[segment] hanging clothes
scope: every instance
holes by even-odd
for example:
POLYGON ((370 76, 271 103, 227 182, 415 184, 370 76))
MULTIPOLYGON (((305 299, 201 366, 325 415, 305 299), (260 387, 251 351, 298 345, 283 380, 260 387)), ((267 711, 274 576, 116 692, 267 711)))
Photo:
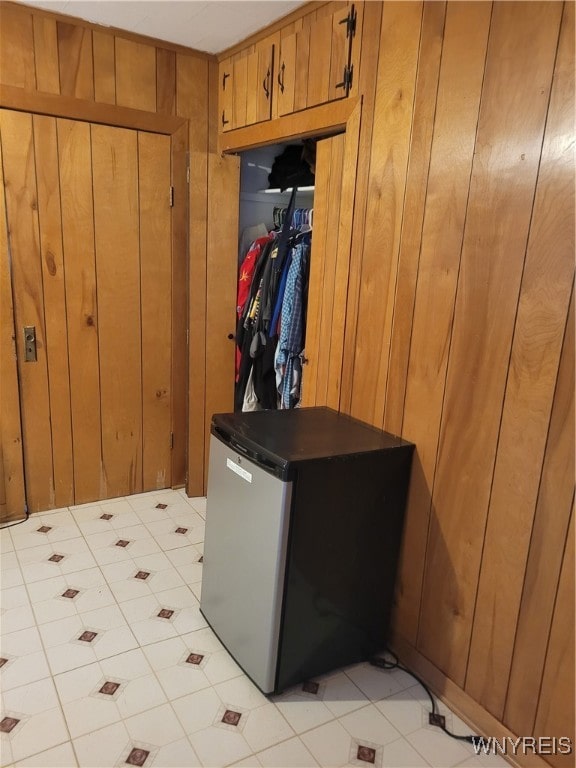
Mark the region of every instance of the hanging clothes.
POLYGON ((301 371, 301 360, 300 355, 303 349, 304 337, 304 304, 306 276, 308 265, 308 255, 310 247, 307 243, 301 242, 294 246, 292 250, 290 266, 288 271, 281 313, 281 328, 275 358, 276 383, 279 395, 279 408, 284 409, 293 408, 299 403, 300 397, 301 371))

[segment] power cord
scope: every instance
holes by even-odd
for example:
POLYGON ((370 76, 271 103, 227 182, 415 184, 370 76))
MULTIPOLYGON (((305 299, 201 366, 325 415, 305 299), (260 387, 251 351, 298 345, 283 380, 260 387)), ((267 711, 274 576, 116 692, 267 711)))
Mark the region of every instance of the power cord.
POLYGON ((26 517, 21 520, 10 523, 7 523, 0 526, 0 530, 13 527, 21 524, 25 522, 29 519, 29 515, 30 514, 26 513, 26 517))
POLYGON ((369 663, 374 666, 382 669, 389 670, 398 669, 408 674, 417 681, 426 692, 430 699, 432 710, 429 714, 429 724, 438 727, 451 738, 476 745, 481 744, 483 737, 474 735, 462 735, 454 734, 446 728, 445 721, 445 717, 438 712, 436 702, 428 686, 415 674, 401 664, 400 663, 396 654, 389 649, 386 649, 386 653, 393 658, 392 662, 388 658, 378 657, 373 657, 369 659, 369 663))

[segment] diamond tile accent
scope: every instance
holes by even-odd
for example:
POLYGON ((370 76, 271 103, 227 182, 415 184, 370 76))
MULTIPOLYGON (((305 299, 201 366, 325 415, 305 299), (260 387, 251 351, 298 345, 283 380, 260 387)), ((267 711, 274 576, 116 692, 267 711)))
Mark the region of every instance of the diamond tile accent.
POLYGON ((110 681, 106 681, 99 690, 100 693, 112 696, 114 695, 120 686, 120 684, 115 682, 110 681))
POLYGON ((231 710, 227 709, 224 713, 221 722, 225 723, 229 725, 238 726, 242 715, 238 712, 231 710))
POLYGON ((149 751, 144 749, 138 748, 133 748, 125 762, 130 765, 139 766, 144 766, 145 763, 150 753, 149 751))
POLYGON ((66 598, 73 599, 79 594, 79 590, 73 589, 67 589, 62 595, 62 597, 66 598))
POLYGON ((375 764, 376 758, 376 750, 370 747, 359 745, 357 752, 357 759, 371 764, 375 764))
POLYGON ((312 681, 305 681, 302 686, 302 690, 307 693, 317 695, 319 690, 319 683, 312 681))
POLYGON ((179 527, 175 530, 175 533, 180 534, 186 534, 188 530, 187 528, 179 527))
POLYGON ((195 653, 190 653, 186 660, 186 663, 197 665, 201 664, 202 660, 204 659, 204 655, 195 653))
POLYGON ((0 668, 4 666, 8 661, 8 659, 2 657, 1 659, 0 657, 0 668))
POLYGON ((158 503, 156 506, 157 509, 166 509, 168 505, 163 503, 158 503))
POLYGON ((174 614, 174 610, 168 609, 161 609, 157 616, 160 618, 166 619, 170 619, 173 615, 174 614))
POLYGON ((91 631, 85 631, 79 636, 78 640, 89 643, 93 641, 97 635, 98 633, 91 631))
POLYGON ((121 540, 123 539, 119 540, 115 543, 115 546, 122 547, 127 547, 130 542, 127 540, 121 540))
POLYGON ((48 560, 57 563, 64 559, 64 555, 57 554, 53 554, 48 560))
POLYGON ((100 516, 101 517, 99 518, 107 521, 113 518, 113 515, 109 513, 105 513, 100 516))
POLYGON ((145 580, 150 576, 150 572, 140 571, 133 577, 140 580, 145 580))
POLYGON ((14 728, 21 720, 11 717, 4 717, 0 722, 0 732, 5 733, 10 733, 14 728))
POLYGON ((51 528, 53 527, 44 525, 37 529, 37 532, 46 533, 47 533, 51 530, 53 529, 51 528))

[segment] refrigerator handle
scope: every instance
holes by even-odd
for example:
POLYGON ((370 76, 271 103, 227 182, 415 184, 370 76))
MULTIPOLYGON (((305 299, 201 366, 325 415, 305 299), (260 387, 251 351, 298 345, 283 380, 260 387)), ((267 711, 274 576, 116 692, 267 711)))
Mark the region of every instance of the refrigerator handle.
POLYGON ((241 454, 250 460, 255 464, 267 470, 271 471, 278 476, 282 475, 282 468, 272 461, 266 458, 256 451, 251 450, 244 445, 238 442, 227 432, 218 428, 214 424, 212 427, 213 434, 231 449, 241 454))

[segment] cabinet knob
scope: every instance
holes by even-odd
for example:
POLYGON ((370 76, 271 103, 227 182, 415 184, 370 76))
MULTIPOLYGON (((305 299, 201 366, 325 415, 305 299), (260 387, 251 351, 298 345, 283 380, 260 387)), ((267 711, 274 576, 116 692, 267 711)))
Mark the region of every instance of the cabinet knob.
POLYGON ((230 332, 227 336, 227 337, 229 340, 233 340, 235 338, 235 334, 231 333, 230 332))

